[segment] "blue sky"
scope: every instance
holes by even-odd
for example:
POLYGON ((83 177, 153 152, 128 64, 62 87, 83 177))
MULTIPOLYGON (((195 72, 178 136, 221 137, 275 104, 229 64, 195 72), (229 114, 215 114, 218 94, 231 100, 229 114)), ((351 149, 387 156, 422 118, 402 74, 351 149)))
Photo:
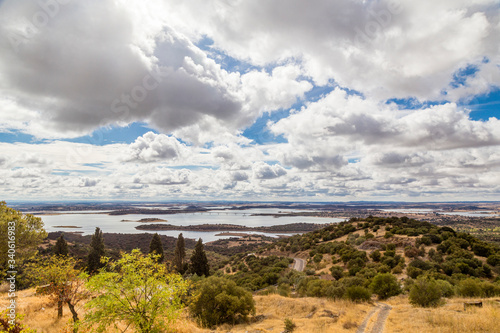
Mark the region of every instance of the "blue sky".
POLYGON ((255 1, 228 6, 224 1, 178 3, 171 0, 98 2, 58 4, 57 13, 49 16, 39 4, 28 1, 5 0, 0 5, 0 113, 0 147, 0 197, 5 199, 138 200, 302 200, 323 201, 394 200, 421 201, 498 200, 500 191, 500 132, 500 109, 499 6, 495 1, 485 0, 475 5, 450 0, 411 2, 318 1, 314 4, 255 1), (35 21, 36 15, 48 15, 48 21, 35 21))

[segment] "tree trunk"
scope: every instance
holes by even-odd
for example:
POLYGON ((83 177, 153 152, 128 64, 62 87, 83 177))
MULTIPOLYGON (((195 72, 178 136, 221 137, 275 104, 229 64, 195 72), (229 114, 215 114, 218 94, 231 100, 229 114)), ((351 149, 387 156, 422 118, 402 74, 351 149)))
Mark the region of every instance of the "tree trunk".
POLYGON ((79 320, 77 313, 75 310, 74 304, 73 306, 68 300, 67 302, 68 306, 72 314, 74 323, 78 322, 79 320))
POLYGON ((58 300, 57 309, 58 307, 58 318, 62 318, 63 314, 63 302, 62 300, 58 300))

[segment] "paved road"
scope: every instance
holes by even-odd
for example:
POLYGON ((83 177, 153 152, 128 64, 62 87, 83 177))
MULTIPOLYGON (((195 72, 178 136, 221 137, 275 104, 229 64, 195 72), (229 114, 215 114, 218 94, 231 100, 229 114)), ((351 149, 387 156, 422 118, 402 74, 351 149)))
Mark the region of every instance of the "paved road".
POLYGON ((300 259, 300 258, 293 257, 294 261, 293 268, 294 269, 300 272, 302 272, 304 270, 305 266, 306 263, 304 259, 300 259))

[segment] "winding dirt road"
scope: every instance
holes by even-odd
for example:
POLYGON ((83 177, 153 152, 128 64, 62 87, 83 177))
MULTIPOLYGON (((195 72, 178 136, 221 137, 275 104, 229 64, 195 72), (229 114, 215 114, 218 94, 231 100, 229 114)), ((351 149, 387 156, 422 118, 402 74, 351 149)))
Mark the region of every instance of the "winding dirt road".
POLYGON ((387 304, 383 303, 377 303, 377 306, 371 310, 365 318, 361 325, 357 329, 356 333, 383 333, 385 325, 386 320, 392 307, 387 304), (374 313, 378 313, 378 316, 375 322, 370 331, 366 330, 368 324, 371 317, 376 314, 374 313))

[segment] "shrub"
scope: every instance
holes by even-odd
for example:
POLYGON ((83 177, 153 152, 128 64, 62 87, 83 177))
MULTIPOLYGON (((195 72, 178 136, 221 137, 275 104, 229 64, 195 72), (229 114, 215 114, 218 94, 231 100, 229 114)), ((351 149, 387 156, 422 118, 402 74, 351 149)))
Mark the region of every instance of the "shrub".
POLYGON ((370 255, 370 257, 371 257, 373 261, 378 262, 379 262, 381 258, 381 254, 379 250, 377 250, 373 251, 370 255))
POLYGON ((285 297, 289 297, 291 293, 291 289, 289 285, 284 283, 283 283, 279 285, 277 291, 279 295, 285 297))
POLYGON ((419 278, 414 283, 411 287, 409 297, 410 303, 415 306, 428 307, 438 307, 441 303, 441 299, 442 293, 440 287, 436 281, 431 279, 419 278))
POLYGON ((392 296, 395 296, 401 293, 400 285, 395 276, 389 273, 382 274, 378 273, 374 278, 370 286, 373 292, 381 299, 386 299, 392 296))
POLYGON ((492 266, 496 266, 500 265, 500 255, 498 254, 493 254, 495 255, 490 255, 487 259, 487 263, 492 266))
POLYGON ((346 289, 346 295, 348 299, 354 302, 358 302, 369 301, 371 297, 371 292, 366 288, 359 286, 351 286, 346 289))
POLYGON ((287 318, 284 321, 285 328, 285 332, 288 333, 290 333, 294 331, 296 327, 296 325, 291 319, 287 318))
POLYGON ((342 267, 335 265, 330 268, 330 270, 331 274, 334 279, 338 280, 342 278, 344 274, 344 270, 342 267))
POLYGON ((500 285, 498 284, 492 283, 488 281, 484 281, 481 285, 483 295, 486 297, 494 297, 500 295, 500 285))
POLYGON ((214 277, 210 277, 200 282, 196 289, 198 289, 189 306, 191 314, 198 319, 201 325, 207 327, 211 327, 225 323, 234 323, 238 317, 246 318, 247 315, 255 313, 255 304, 251 293, 242 288, 237 286, 234 282, 223 278, 214 277))
POLYGON ((439 287, 440 288, 442 297, 451 297, 455 294, 453 286, 448 281, 442 280, 436 280, 436 282, 439 287))
POLYGON ((346 290, 346 289, 343 285, 337 286, 333 284, 329 286, 326 291, 326 297, 334 299, 340 299, 344 297, 346 290))
POLYGON ((458 293, 460 296, 467 297, 480 297, 482 294, 482 290, 481 286, 480 281, 473 279, 472 280, 471 278, 460 281, 457 288, 458 289, 458 293))

